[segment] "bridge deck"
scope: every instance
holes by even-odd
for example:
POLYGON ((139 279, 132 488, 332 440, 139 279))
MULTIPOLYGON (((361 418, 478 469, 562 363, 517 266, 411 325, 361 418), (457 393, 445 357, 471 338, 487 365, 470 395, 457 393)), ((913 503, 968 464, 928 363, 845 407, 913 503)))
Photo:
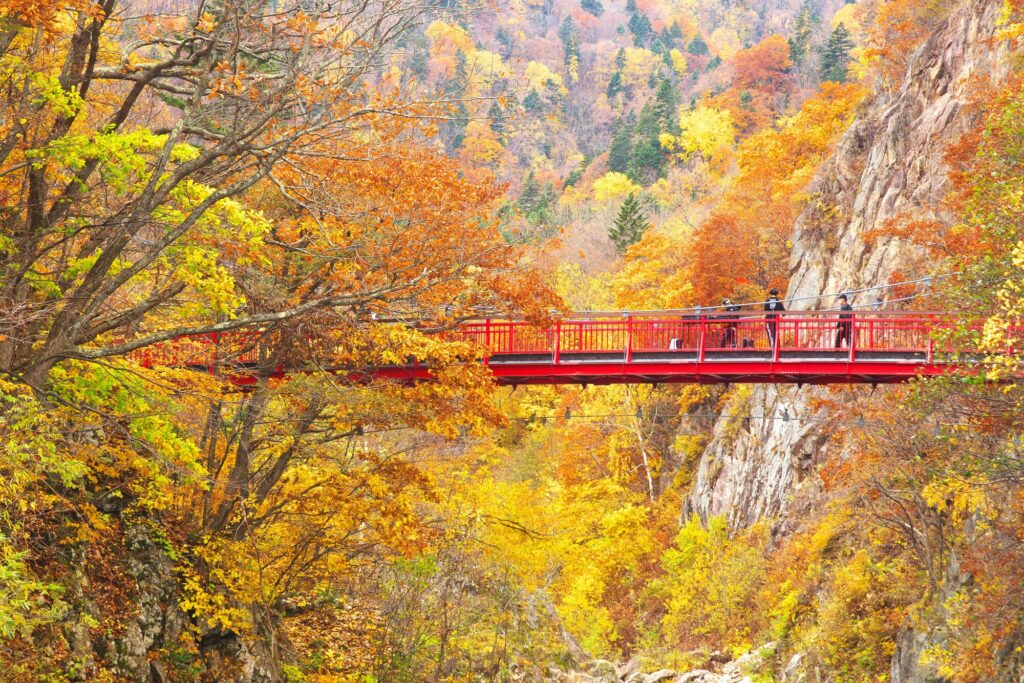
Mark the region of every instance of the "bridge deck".
MULTIPOLYGON (((955 354, 945 339, 959 321, 953 316, 934 313, 853 312, 846 317, 834 311, 783 313, 772 319, 750 314, 670 315, 597 314, 560 321, 546 328, 519 321, 493 320, 466 323, 447 334, 455 340, 470 342, 485 349, 485 361, 499 384, 731 383, 878 384, 905 382, 919 376, 938 376, 977 362, 979 354, 955 354)), ((206 369, 233 366, 232 378, 240 385, 253 381, 246 370, 257 360, 256 334, 237 332, 179 339, 165 348, 145 350, 137 358, 143 365, 175 365, 206 369)), ((402 381, 426 381, 432 378, 429 368, 412 360, 407 365, 376 368, 369 377, 402 381)), ((279 368, 276 375, 306 371, 303 367, 279 368)), ((352 372, 338 367, 337 373, 352 372)))

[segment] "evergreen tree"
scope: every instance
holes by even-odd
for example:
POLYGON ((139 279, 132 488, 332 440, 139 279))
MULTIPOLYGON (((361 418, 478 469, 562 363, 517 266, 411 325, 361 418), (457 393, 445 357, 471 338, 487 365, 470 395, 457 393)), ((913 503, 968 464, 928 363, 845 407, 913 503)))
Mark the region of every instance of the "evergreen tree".
POLYGON ((526 111, 532 113, 540 112, 543 108, 543 102, 540 96, 536 91, 531 89, 530 91, 523 100, 523 106, 526 111))
POLYGON ((650 225, 638 199, 634 193, 630 193, 624 201, 614 221, 614 225, 609 231, 609 236, 619 253, 623 254, 632 245, 640 241, 645 232, 649 229, 650 225))
POLYGON ((604 10, 603 6, 600 0, 581 0, 581 8, 585 11, 596 17, 600 17, 604 10))
POLYGON ((834 30, 822 52, 821 69, 821 76, 822 80, 842 83, 846 81, 848 76, 848 70, 851 59, 850 53, 854 45, 850 33, 842 22, 834 30))
POLYGON ((666 52, 667 52, 677 45, 674 37, 668 27, 664 27, 658 36, 658 39, 663 46, 666 52))
POLYGON ((655 96, 655 114, 660 126, 660 132, 674 132, 677 125, 677 112, 679 104, 679 94, 672 81, 664 77, 658 84, 655 96))
POLYGON ((615 71, 611 77, 607 89, 607 95, 609 99, 614 99, 614 97, 622 91, 623 87, 621 71, 615 71))
POLYGON ((539 184, 536 180, 533 170, 531 170, 525 179, 517 202, 518 207, 524 214, 528 214, 533 211, 539 206, 541 199, 541 192, 539 184))
POLYGON ((490 121, 490 126, 493 131, 500 136, 503 136, 505 132, 505 111, 503 107, 501 107, 497 101, 492 103, 488 113, 490 121))
POLYGON ((653 27, 646 14, 636 12, 631 15, 628 25, 629 30, 634 34, 634 42, 637 47, 642 47, 647 45, 653 32, 653 27))
POLYGON ((634 181, 645 185, 650 183, 663 175, 666 157, 660 143, 660 135, 663 130, 659 112, 659 104, 655 98, 647 102, 642 109, 633 131, 633 144, 627 173, 634 181))
POLYGON ((612 99, 623 90, 623 77, 622 72, 625 65, 625 56, 624 49, 620 48, 615 59, 615 70, 611 76, 607 90, 608 98, 612 99))
POLYGON ((625 9, 627 13, 636 13, 638 9, 635 0, 627 0, 625 9))
POLYGON ((819 23, 820 19, 817 11, 810 0, 805 0, 796 18, 793 35, 788 41, 790 46, 791 58, 795 64, 800 65, 804 63, 808 53, 812 36, 819 23))
POLYGON ((532 170, 524 181, 520 195, 516 203, 528 223, 532 225, 550 225, 553 221, 553 215, 552 210, 558 198, 552 183, 546 183, 542 190, 532 170))
POLYGON ((621 72, 625 66, 625 60, 626 60, 624 48, 620 48, 616 54, 615 60, 614 62, 616 70, 621 72))
POLYGON ((633 135, 636 122, 631 113, 625 117, 619 119, 614 128, 609 153, 608 164, 609 170, 626 174, 630 168, 633 151, 633 135))
POLYGON ((692 55, 699 56, 707 55, 710 52, 707 44, 699 33, 691 40, 686 50, 692 55))
POLYGON ((567 67, 571 66, 575 62, 578 66, 580 55, 580 49, 581 43, 577 26, 571 15, 567 15, 563 21, 559 29, 559 36, 562 41, 564 49, 564 62, 567 67))
POLYGON ((494 35, 499 45, 499 53, 504 60, 511 56, 513 49, 513 40, 503 28, 499 27, 494 35))

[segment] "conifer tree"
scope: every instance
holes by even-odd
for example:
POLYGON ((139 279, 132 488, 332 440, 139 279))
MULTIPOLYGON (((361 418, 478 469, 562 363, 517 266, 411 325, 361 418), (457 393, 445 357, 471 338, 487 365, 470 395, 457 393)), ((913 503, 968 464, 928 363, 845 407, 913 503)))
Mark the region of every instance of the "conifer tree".
POLYGON ((634 12, 631 16, 628 25, 629 30, 634 34, 634 42, 637 47, 642 47, 647 45, 653 33, 653 27, 648 17, 644 13, 638 12, 634 12))
POLYGON ((490 126, 493 131, 500 136, 504 135, 505 131, 505 110, 496 100, 491 106, 488 112, 488 116, 490 121, 490 126))
POLYGON ((812 36, 820 20, 817 10, 812 4, 810 0, 805 0, 796 18, 793 35, 789 40, 791 59, 795 64, 800 65, 804 63, 808 53, 812 36))
POLYGON ((543 102, 540 96, 536 91, 531 89, 530 91, 523 100, 523 106, 526 111, 532 113, 537 113, 543 109, 543 102))
POLYGON ((581 0, 581 8, 585 11, 596 17, 600 17, 604 10, 603 6, 600 0, 581 0))
POLYGON ((564 64, 569 65, 574 56, 578 61, 580 54, 580 39, 577 26, 571 15, 566 15, 559 29, 559 36, 562 41, 564 49, 564 64))
POLYGON ((611 76, 607 90, 608 99, 612 99, 623 90, 623 77, 622 72, 625 65, 625 56, 624 49, 620 48, 615 59, 615 70, 611 76))
POLYGON ((615 71, 610 78, 607 90, 607 95, 609 99, 612 99, 621 92, 623 88, 622 79, 622 73, 619 71, 615 71))
POLYGON ((517 203, 518 206, 523 213, 527 214, 535 210, 539 204, 541 199, 541 192, 539 184, 536 180, 533 170, 531 170, 525 179, 517 203))
POLYGON ((609 231, 609 236, 619 253, 623 254, 632 245, 640 241, 644 234, 650 227, 648 220, 635 193, 630 193, 624 201, 614 221, 613 227, 609 231))
POLYGON ((619 119, 614 129, 609 153, 608 165, 609 170, 622 173, 627 173, 630 167, 633 151, 633 134, 636 123, 632 113, 619 119))
POLYGON ((658 83, 655 98, 655 114, 660 124, 660 132, 673 132, 677 122, 677 112, 679 104, 679 98, 677 90, 671 80, 664 78, 658 83))
POLYGON ((657 100, 650 100, 644 106, 635 126, 633 138, 634 142, 631 152, 627 174, 635 181, 646 185, 663 175, 666 159, 666 155, 660 143, 660 136, 662 129, 657 100))
POLYGON ((850 33, 842 22, 834 30, 822 52, 821 75, 823 81, 846 82, 848 75, 848 70, 851 59, 850 52, 854 46, 850 33))
POLYGON ((707 55, 710 52, 707 44, 699 33, 691 40, 686 50, 692 55, 699 56, 707 55))

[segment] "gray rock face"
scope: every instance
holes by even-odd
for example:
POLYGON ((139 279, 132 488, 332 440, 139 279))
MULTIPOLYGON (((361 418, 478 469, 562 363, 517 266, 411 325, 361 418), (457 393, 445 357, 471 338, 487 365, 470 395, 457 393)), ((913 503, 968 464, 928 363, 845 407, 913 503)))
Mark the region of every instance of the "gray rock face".
POLYGON ((174 572, 174 566, 164 549, 152 537, 152 533, 144 524, 136 524, 125 531, 125 542, 129 569, 136 583, 138 595, 137 601, 138 615, 128 624, 123 643, 124 656, 119 663, 122 669, 135 674, 141 681, 148 674, 152 675, 152 668, 147 655, 156 643, 174 643, 185 627, 185 619, 177 604, 179 587, 174 572))
MULTIPOLYGON (((886 238, 872 244, 866 239, 870 231, 903 214, 950 223, 939 207, 947 186, 946 150, 972 123, 965 111, 971 78, 983 75, 998 80, 1008 72, 1006 54, 991 43, 1002 0, 966 0, 913 56, 901 89, 892 93, 881 87, 863 104, 855 122, 839 142, 833 157, 824 164, 811 187, 812 199, 793 229, 789 297, 811 297, 886 283, 894 271, 913 273, 925 256, 901 240, 886 238)), ((699 465, 693 491, 684 505, 684 514, 723 515, 737 528, 764 518, 784 517, 804 476, 829 455, 827 425, 799 420, 759 419, 737 428, 727 422, 719 423, 699 465)), ((741 410, 729 412, 779 418, 785 410, 791 417, 814 418, 809 403, 819 389, 756 387, 741 410)), ((795 302, 790 308, 829 308, 833 300, 795 302)))
MULTIPOLYGON (((1005 48, 992 41, 1002 0, 961 0, 956 10, 911 57, 901 88, 891 93, 883 85, 863 104, 855 122, 840 140, 832 158, 824 164, 812 186, 812 199, 793 228, 788 297, 813 297, 888 283, 894 272, 925 272, 925 254, 896 238, 868 241, 868 233, 903 215, 950 224, 954 218, 943 213, 942 200, 947 190, 946 150, 974 123, 967 110, 971 82, 986 77, 997 83, 1007 75, 1009 62, 1005 48)), ((843 445, 829 442, 827 423, 774 419, 749 422, 737 432, 735 425, 719 423, 699 465, 694 487, 684 506, 683 514, 724 515, 734 527, 746 526, 762 518, 778 518, 776 529, 785 529, 799 513, 794 501, 809 500, 817 489, 812 469, 843 445)), ((755 387, 743 409, 733 413, 768 416, 833 417, 812 415, 811 399, 822 394, 816 388, 755 387)), ((920 653, 929 644, 927 638, 908 629, 899 637, 890 675, 895 683, 923 683, 936 681, 934 672, 921 666, 920 653)), ((829 308, 834 302, 829 299, 794 302, 792 309, 829 308)), ((798 665, 787 672, 787 681, 799 680, 798 665)), ((714 681, 711 675, 686 681, 714 681)), ((854 304, 875 300, 867 294, 854 304)))
POLYGON ((643 683, 658 683, 674 677, 676 676, 676 672, 671 670, 662 670, 649 674, 643 678, 643 683))

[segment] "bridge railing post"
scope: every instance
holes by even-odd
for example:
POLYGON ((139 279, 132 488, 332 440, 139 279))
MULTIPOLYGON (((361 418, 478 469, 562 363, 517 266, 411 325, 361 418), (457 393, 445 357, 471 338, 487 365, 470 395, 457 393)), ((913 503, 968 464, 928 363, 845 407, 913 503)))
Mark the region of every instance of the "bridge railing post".
POLYGON ((484 346, 490 353, 491 349, 491 319, 485 319, 484 328, 484 346))
POLYGON ((705 361, 706 342, 707 330, 707 317, 702 313, 698 318, 700 327, 699 332, 698 361, 702 363, 705 361))
POLYGON ((850 326, 848 343, 849 347, 849 362, 851 363, 855 362, 856 354, 857 339, 859 330, 859 321, 856 313, 851 313, 849 322, 850 326))
POLYGON ((633 349, 633 315, 628 315, 626 319, 626 334, 625 357, 625 363, 632 363, 633 349))
POLYGON ((926 331, 927 336, 926 361, 929 366, 933 365, 935 352, 934 335, 936 327, 934 316, 929 316, 928 324, 928 328, 926 331))
POLYGON ((557 365, 560 361, 561 331, 561 323, 559 320, 555 326, 553 349, 553 364, 557 365))
POLYGON ((786 321, 784 317, 776 314, 773 323, 775 327, 774 332, 774 340, 772 351, 772 362, 779 362, 783 336, 785 332, 786 325, 786 321))
POLYGON ((214 374, 217 360, 219 340, 219 332, 211 332, 210 336, 212 344, 208 362, 208 374, 214 374))

